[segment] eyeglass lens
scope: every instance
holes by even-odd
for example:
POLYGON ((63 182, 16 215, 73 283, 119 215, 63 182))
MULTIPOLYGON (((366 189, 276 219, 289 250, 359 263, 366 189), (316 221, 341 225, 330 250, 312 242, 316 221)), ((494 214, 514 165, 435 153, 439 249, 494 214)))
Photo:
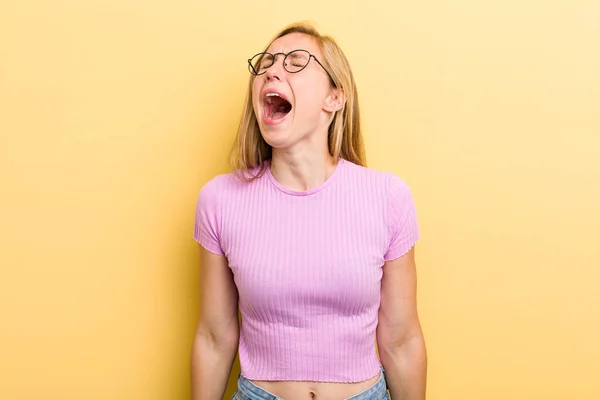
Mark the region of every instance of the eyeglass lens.
MULTIPOLYGON (((286 71, 293 73, 298 72, 307 66, 307 65, 310 60, 310 53, 305 50, 295 50, 286 55, 283 61, 283 65, 286 71)), ((254 69, 255 73, 260 74, 264 73, 267 69, 273 65, 278 55, 283 54, 279 53, 274 55, 269 53, 263 53, 255 55, 251 60, 251 64, 254 69)))

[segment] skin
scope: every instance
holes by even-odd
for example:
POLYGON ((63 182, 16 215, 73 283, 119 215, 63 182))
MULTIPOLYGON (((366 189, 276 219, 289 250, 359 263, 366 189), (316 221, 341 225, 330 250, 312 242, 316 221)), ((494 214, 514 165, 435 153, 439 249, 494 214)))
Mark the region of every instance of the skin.
MULTIPOLYGON (((254 79, 252 101, 262 135, 266 142, 273 147, 271 170, 274 177, 283 185, 293 190, 304 191, 316 186, 325 181, 335 169, 335 163, 328 151, 327 132, 333 113, 343 107, 345 100, 343 92, 330 86, 327 74, 319 64, 312 59, 305 69, 298 73, 288 73, 283 66, 283 55, 278 55, 274 65, 267 69, 265 74, 258 76, 254 79), (283 123, 274 126, 265 124, 263 120, 264 110, 264 101, 263 90, 274 89, 283 94, 292 105, 292 109, 283 123)), ((272 53, 281 52, 285 53, 297 49, 305 49, 322 61, 324 58, 318 45, 312 37, 302 34, 294 33, 275 40, 267 50, 272 53)))
MULTIPOLYGON (((345 101, 344 93, 330 85, 326 72, 313 59, 302 72, 292 74, 285 71, 282 61, 284 56, 279 55, 267 72, 254 78, 252 100, 263 138, 274 148, 270 171, 282 185, 292 190, 305 191, 321 184, 333 173, 336 164, 328 152, 327 131, 334 112, 342 108, 345 101), (263 121, 264 107, 264 90, 275 89, 292 104, 292 110, 281 124, 269 125, 263 121)), ((416 269, 413 249, 406 254, 385 264, 383 270, 377 339, 381 361, 386 371, 390 393, 394 400, 424 400, 426 359, 424 342, 416 305, 416 269)), ((237 303, 238 295, 225 257, 212 254, 200 246, 202 269, 201 288, 202 298, 200 318, 192 352, 192 400, 222 399, 237 349, 239 334, 237 303)), ((327 399, 337 400, 351 397, 374 385, 380 374, 368 380, 352 384, 342 383, 282 381, 253 381, 254 384, 286 400, 327 399)), ((275 40, 267 51, 274 53, 305 49, 322 61, 324 58, 316 41, 310 36, 294 33, 275 40)))

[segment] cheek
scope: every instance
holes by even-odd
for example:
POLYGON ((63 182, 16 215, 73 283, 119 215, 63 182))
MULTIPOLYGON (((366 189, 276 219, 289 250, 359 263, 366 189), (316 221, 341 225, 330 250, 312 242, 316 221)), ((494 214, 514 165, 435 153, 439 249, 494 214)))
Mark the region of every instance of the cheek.
POLYGON ((313 116, 317 114, 322 110, 324 95, 321 81, 307 74, 304 76, 298 76, 290 85, 293 91, 295 103, 297 107, 296 111, 302 114, 307 114, 313 116))
POLYGON ((320 112, 321 108, 320 94, 314 91, 306 89, 300 89, 295 93, 295 97, 297 108, 297 112, 301 114, 306 115, 314 116, 320 112))
POLYGON ((260 83, 255 79, 255 80, 252 86, 252 97, 251 95, 252 103, 255 114, 258 112, 259 102, 260 87, 260 83))

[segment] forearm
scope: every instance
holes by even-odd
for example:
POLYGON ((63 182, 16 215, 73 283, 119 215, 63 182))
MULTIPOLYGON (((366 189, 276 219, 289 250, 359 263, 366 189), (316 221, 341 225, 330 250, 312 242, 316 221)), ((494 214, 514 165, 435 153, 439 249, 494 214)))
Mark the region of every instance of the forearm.
POLYGON ((425 343, 422 335, 417 335, 406 341, 400 345, 380 346, 379 351, 382 364, 384 368, 388 385, 392 400, 425 400, 427 364, 427 359, 425 343))
POLYGON ((191 363, 191 400, 222 400, 224 396, 228 380, 237 350, 237 340, 231 340, 227 342, 217 343, 199 334, 196 334, 192 348, 191 363))

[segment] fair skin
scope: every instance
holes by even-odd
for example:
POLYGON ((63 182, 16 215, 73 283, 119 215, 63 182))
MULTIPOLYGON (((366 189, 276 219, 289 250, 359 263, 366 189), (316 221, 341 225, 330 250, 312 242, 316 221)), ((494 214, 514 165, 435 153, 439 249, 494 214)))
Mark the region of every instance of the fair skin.
POLYGON ((200 287, 200 316, 193 343, 191 358, 191 400, 223 400, 227 383, 237 351, 239 336, 238 311, 238 293, 226 258, 212 253, 200 246, 200 262, 201 266, 200 287))
MULTIPOLYGON (((273 149, 271 168, 272 174, 281 184, 294 190, 303 191, 318 185, 327 179, 335 168, 335 163, 328 151, 327 136, 328 127, 334 112, 339 110, 343 107, 345 100, 343 92, 331 87, 327 74, 316 61, 311 60, 305 69, 298 73, 288 73, 283 66, 283 55, 278 55, 275 64, 266 70, 265 74, 257 76, 253 83, 253 104, 263 138, 273 149), (280 93, 291 103, 292 109, 281 123, 269 125, 264 122, 265 111, 264 107, 265 99, 263 93, 269 90, 274 90, 280 93)), ((307 50, 321 61, 324 57, 316 41, 309 36, 297 33, 292 33, 274 41, 267 51, 271 53, 287 53, 296 49, 307 50)))
MULTIPOLYGON (((299 74, 288 73, 283 66, 283 55, 279 55, 267 72, 254 78, 252 102, 264 140, 273 147, 271 169, 273 176, 284 186, 296 191, 305 191, 323 183, 334 171, 337 165, 328 152, 327 131, 334 113, 343 107, 345 100, 343 92, 331 86, 326 72, 313 59, 299 74), (279 121, 274 122, 265 117, 265 91, 277 91, 292 105, 291 111, 279 121)), ((413 249, 398 259, 386 263, 383 267, 377 341, 381 362, 385 369, 391 395, 394 400, 424 400, 426 360, 425 347, 416 307, 416 269, 413 249)), ((237 303, 238 295, 225 257, 212 254, 200 246, 202 268, 201 287, 201 312, 192 352, 192 400, 222 400, 237 349, 239 334, 237 303)), ((354 383, 279 381, 253 381, 254 384, 286 400, 324 399, 347 399, 374 385, 380 374, 366 381, 354 383)), ((296 49, 305 49, 322 61, 324 58, 317 42, 308 35, 294 33, 275 40, 267 51, 287 53, 296 49)))
POLYGON ((394 260, 386 262, 383 268, 383 274, 381 286, 381 302, 378 316, 377 341, 381 363, 385 369, 388 386, 392 399, 413 400, 425 400, 427 360, 425 342, 417 311, 417 281, 414 248, 406 254, 394 260))

